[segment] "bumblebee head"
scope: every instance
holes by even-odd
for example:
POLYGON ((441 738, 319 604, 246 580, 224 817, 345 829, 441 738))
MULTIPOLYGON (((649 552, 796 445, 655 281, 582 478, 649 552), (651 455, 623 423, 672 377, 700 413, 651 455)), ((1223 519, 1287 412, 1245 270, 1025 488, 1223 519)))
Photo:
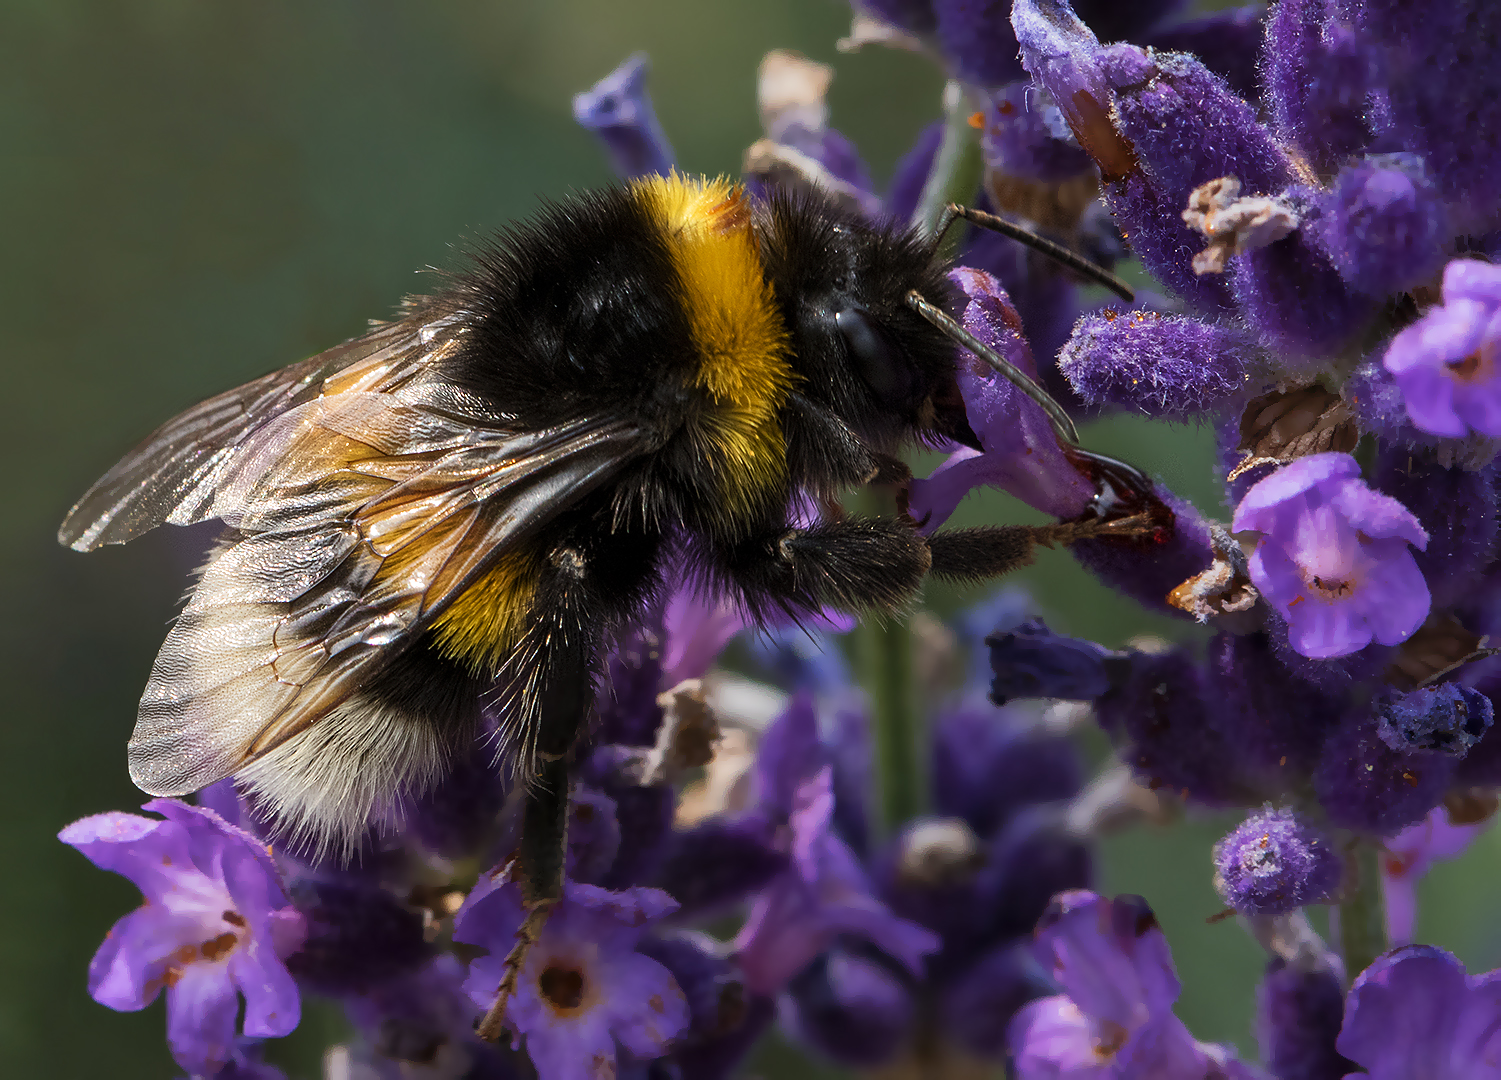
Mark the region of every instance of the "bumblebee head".
POLYGON ((932 443, 947 439, 979 449, 979 442, 968 423, 956 381, 956 348, 953 341, 915 312, 906 297, 914 290, 937 306, 947 309, 954 290, 932 242, 906 230, 876 225, 814 194, 774 194, 757 217, 764 266, 790 335, 795 367, 803 379, 799 393, 836 415, 874 447, 888 452, 910 438, 932 443))

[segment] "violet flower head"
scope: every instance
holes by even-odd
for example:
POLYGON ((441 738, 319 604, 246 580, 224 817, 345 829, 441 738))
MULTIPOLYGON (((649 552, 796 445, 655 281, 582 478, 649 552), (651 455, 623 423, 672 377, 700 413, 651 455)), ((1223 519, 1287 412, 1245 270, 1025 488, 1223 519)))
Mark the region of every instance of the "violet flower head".
POLYGON ((1317 242, 1347 284, 1359 292, 1383 297, 1426 282, 1436 271, 1442 258, 1442 233, 1447 222, 1442 204, 1420 161, 1413 161, 1410 155, 1392 155, 1385 159, 1362 161, 1342 169, 1321 203, 1314 229, 1317 242))
POLYGON ((1501 437, 1501 267, 1466 258, 1450 261, 1443 274, 1443 303, 1394 337, 1382 362, 1400 386, 1411 422, 1423 432, 1460 439, 1473 431, 1491 438, 1501 437))
POLYGON ((1033 698, 1057 698, 1075 700, 1090 700, 1104 693, 1110 685, 1105 662, 1111 654, 1096 643, 1052 633, 1041 619, 1033 619, 1013 629, 998 632, 985 639, 994 676, 991 686, 991 699, 997 706, 1014 699, 1033 698))
POLYGON ((1454 823, 1447 808, 1439 806, 1432 809, 1423 820, 1404 829, 1386 842, 1381 861, 1382 879, 1388 937, 1394 944, 1407 944, 1413 940, 1417 918, 1417 886, 1436 861, 1452 859, 1462 854, 1478 836, 1494 823, 1494 815, 1482 821, 1459 824, 1454 823))
POLYGON ((1215 883, 1227 905, 1244 915, 1282 915, 1302 905, 1326 901, 1338 886, 1341 875, 1341 860, 1329 838, 1290 810, 1267 810, 1253 814, 1215 845, 1213 856, 1216 870, 1215 883))
POLYGON ((146 903, 116 922, 90 964, 88 986, 95 1001, 122 1012, 143 1009, 166 988, 168 1040, 174 1059, 191 1073, 212 1074, 231 1061, 235 1052, 240 996, 245 999, 243 1035, 258 1038, 286 1036, 300 1020, 300 995, 283 960, 301 945, 304 934, 302 917, 289 906, 276 867, 262 845, 212 812, 171 799, 154 799, 142 808, 163 815, 164 820, 113 811, 75 821, 58 835, 100 868, 121 874, 140 888, 146 903))
POLYGON ((1340 1053, 1365 1069, 1371 1080, 1484 1080, 1501 1076, 1501 972, 1469 977, 1456 957, 1434 946, 1408 945, 1385 954, 1357 976, 1347 995, 1343 1026, 1336 1045, 1340 1053))
MULTIPOLYGON (((636 951, 638 942, 648 926, 677 909, 674 901, 659 889, 633 888, 616 892, 570 882, 527 955, 507 1011, 507 1023, 525 1038, 526 1050, 541 1080, 593 1080, 610 1072, 617 1059, 617 1044, 636 1060, 649 1061, 666 1054, 670 1043, 688 1026, 689 1010, 683 993, 666 967, 636 951)), ((489 954, 472 961, 463 989, 482 1010, 493 1002, 503 971, 503 961, 524 918, 519 885, 487 874, 470 894, 455 919, 454 940, 489 948, 489 954)))
POLYGON ((646 54, 638 53, 628 59, 588 91, 577 94, 573 100, 574 118, 580 125, 596 133, 609 152, 614 169, 620 177, 629 178, 669 173, 673 169, 674 154, 658 121, 645 85, 649 64, 646 54))
POLYGON ((1255 531, 1262 534, 1248 563, 1252 582, 1288 624, 1289 642, 1298 653, 1318 660, 1355 653, 1373 641, 1392 646, 1410 638, 1429 613, 1430 592, 1407 545, 1424 548, 1428 537, 1414 516, 1397 501, 1369 488, 1359 479, 1360 467, 1351 455, 1330 452, 1297 459, 1254 485, 1240 502, 1231 525, 1234 532, 1255 531))
POLYGON ((1136 1080, 1202 1080, 1214 1065, 1230 1075, 1254 1076, 1222 1048, 1199 1045, 1171 1009, 1181 990, 1165 939, 1150 908, 1139 897, 1123 896, 1112 901, 1082 889, 1059 894, 1038 926, 1035 952, 1064 993, 1032 1002, 1013 1021, 1009 1033, 1019 1080, 1053 1080, 1060 1077, 1092 1077, 1136 1080))
MULTIPOLYGON (((911 486, 911 512, 929 531, 946 522, 965 494, 980 485, 997 486, 1038 509, 1064 519, 1083 513, 1095 493, 1092 485, 1069 463, 1043 410, 1012 383, 965 350, 960 353, 958 382, 969 421, 985 451, 964 448, 951 456, 927 480, 915 480, 911 486)), ((968 299, 961 317, 966 330, 1035 379, 1037 370, 1019 318, 1000 283, 986 272, 960 268, 949 276, 968 299)))
POLYGON ((868 875, 849 846, 833 833, 832 769, 826 766, 799 784, 793 795, 789 824, 791 864, 755 898, 750 913, 735 940, 735 950, 748 989, 757 994, 775 994, 841 935, 869 942, 914 975, 921 974, 924 956, 937 950, 941 940, 925 928, 897 916, 874 895, 868 875))

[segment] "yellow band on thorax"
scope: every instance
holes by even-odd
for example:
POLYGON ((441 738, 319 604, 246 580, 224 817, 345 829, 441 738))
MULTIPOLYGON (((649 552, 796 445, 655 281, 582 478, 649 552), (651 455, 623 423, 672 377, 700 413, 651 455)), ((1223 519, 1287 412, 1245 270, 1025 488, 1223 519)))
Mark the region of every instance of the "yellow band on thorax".
POLYGON ((662 221, 683 291, 683 302, 700 360, 697 381, 715 407, 704 420, 705 433, 718 459, 721 495, 734 517, 750 513, 765 496, 785 488, 786 468, 784 440, 778 417, 793 382, 788 333, 764 275, 745 190, 725 180, 689 179, 675 174, 636 181, 633 190, 662 221))

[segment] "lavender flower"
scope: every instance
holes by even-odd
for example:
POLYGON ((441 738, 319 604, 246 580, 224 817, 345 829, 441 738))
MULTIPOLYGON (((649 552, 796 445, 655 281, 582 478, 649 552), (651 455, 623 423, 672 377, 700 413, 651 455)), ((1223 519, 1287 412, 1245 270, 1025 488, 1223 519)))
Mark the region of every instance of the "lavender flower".
POLYGON ((258 842, 211 811, 169 799, 155 799, 142 807, 164 819, 110 811, 68 825, 58 836, 99 867, 125 876, 141 889, 145 904, 116 923, 89 966, 89 991, 96 1001, 123 1012, 145 1008, 165 987, 169 1044, 176 1061, 191 1073, 212 1074, 231 1061, 235 1052, 237 1027, 254 1038, 286 1036, 299 1024, 301 999, 283 960, 298 949, 304 933, 302 917, 288 904, 276 866, 258 842), (245 1000, 244 1025, 236 1025, 241 996, 245 1000))
MULTIPOLYGON (((636 888, 612 893, 593 886, 567 883, 563 901, 557 905, 528 954, 507 1010, 507 1021, 523 1038, 540 1080, 592 1079, 614 1066, 618 1046, 638 1061, 661 1057, 688 1023, 688 1009, 683 993, 665 967, 636 951, 645 928, 673 911, 677 904, 658 890, 636 888)), ((482 1010, 492 1003, 502 975, 502 963, 524 918, 519 887, 497 874, 487 874, 469 896, 455 919, 454 940, 487 948, 490 954, 472 962, 464 990, 482 1010)))
POLYGON ((1326 900, 1340 883, 1341 859, 1326 836, 1291 811, 1269 809, 1251 816, 1214 846, 1215 883, 1226 903, 1243 915, 1282 915, 1299 906, 1326 900))
POLYGON ((896 916, 873 895, 868 877, 847 845, 830 831, 833 811, 832 772, 827 766, 796 787, 789 819, 792 865, 760 892, 735 943, 736 955, 749 990, 762 994, 776 993, 841 934, 867 940, 915 974, 922 971, 922 957, 938 948, 939 940, 924 928, 896 916))
POLYGON ((1417 1080, 1421 1078, 1478 1080, 1501 1074, 1501 1029, 1496 1020, 1501 1011, 1501 975, 1468 976, 1463 966, 1449 953, 1431 946, 1409 945, 1386 954, 1355 978, 1346 1002, 1344 1022, 1336 1045, 1340 1053, 1365 1069, 1372 1080, 1417 1080))
POLYGON ((1501 268, 1468 259, 1450 261, 1443 274, 1443 304, 1393 338, 1382 362, 1401 388, 1409 417, 1420 430, 1436 435, 1459 438, 1473 431, 1489 437, 1501 437, 1501 380, 1496 363, 1501 353, 1501 268))
POLYGON ((1414 939, 1417 915, 1417 886, 1435 862, 1454 858, 1463 853, 1478 836, 1494 823, 1493 815, 1482 821, 1463 824, 1454 823, 1447 808, 1440 806, 1433 809, 1423 820, 1404 829, 1385 842, 1382 861, 1382 878, 1388 938, 1395 944, 1408 944, 1414 939))
POLYGON ((1110 687, 1105 662, 1109 653, 1093 642, 1052 634, 1040 619, 1032 619, 1013 630, 999 632, 985 639, 994 676, 991 686, 991 700, 999 706, 1012 699, 1045 697, 1082 700, 1097 698, 1110 687))
POLYGON ((1374 640, 1391 646, 1407 639, 1422 623, 1430 607, 1429 591, 1407 546, 1425 547, 1428 536, 1411 513, 1393 499, 1372 490, 1359 480, 1359 466, 1349 454, 1325 453, 1301 458, 1254 485, 1237 507, 1232 529, 1261 533, 1249 563, 1251 579, 1270 604, 1287 620, 1291 645, 1301 654, 1313 658, 1339 657, 1360 650, 1374 640))
POLYGON ((1222 1048, 1199 1045, 1171 1009, 1181 991, 1166 942, 1149 907, 1138 897, 1122 896, 1112 901, 1083 890, 1060 893, 1038 927, 1035 952, 1065 993, 1028 1004, 1013 1022, 1010 1033, 1019 1080, 1080 1076, 1166 1080, 1200 1080, 1210 1074, 1211 1063, 1242 1075, 1253 1075, 1222 1048))
POLYGON ((616 173, 626 178, 669 173, 673 166, 674 154, 658 121, 645 85, 649 63, 644 53, 632 56, 589 90, 576 95, 573 100, 574 118, 580 125, 596 133, 608 150, 616 173))

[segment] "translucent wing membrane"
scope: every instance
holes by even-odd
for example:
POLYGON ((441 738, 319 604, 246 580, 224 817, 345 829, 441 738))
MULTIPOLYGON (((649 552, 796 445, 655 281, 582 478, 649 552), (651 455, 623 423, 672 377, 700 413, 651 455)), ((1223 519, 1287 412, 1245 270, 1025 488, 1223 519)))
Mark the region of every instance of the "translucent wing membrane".
POLYGON ((57 534, 61 543, 84 552, 108 543, 122 543, 163 523, 189 524, 212 516, 211 506, 225 470, 230 467, 243 443, 276 417, 326 392, 336 379, 339 390, 355 389, 386 390, 400 384, 441 354, 442 346, 431 347, 444 322, 412 318, 378 328, 369 334, 200 403, 164 424, 93 485, 70 511, 57 534))
POLYGON ((131 776, 141 787, 158 795, 189 792, 239 770, 332 711, 369 680, 497 559, 648 448, 649 439, 633 424, 596 418, 538 432, 513 433, 472 427, 388 395, 354 393, 302 405, 256 438, 280 444, 282 454, 251 444, 214 500, 214 511, 245 533, 215 557, 159 654, 146 689, 130 751, 131 776))

